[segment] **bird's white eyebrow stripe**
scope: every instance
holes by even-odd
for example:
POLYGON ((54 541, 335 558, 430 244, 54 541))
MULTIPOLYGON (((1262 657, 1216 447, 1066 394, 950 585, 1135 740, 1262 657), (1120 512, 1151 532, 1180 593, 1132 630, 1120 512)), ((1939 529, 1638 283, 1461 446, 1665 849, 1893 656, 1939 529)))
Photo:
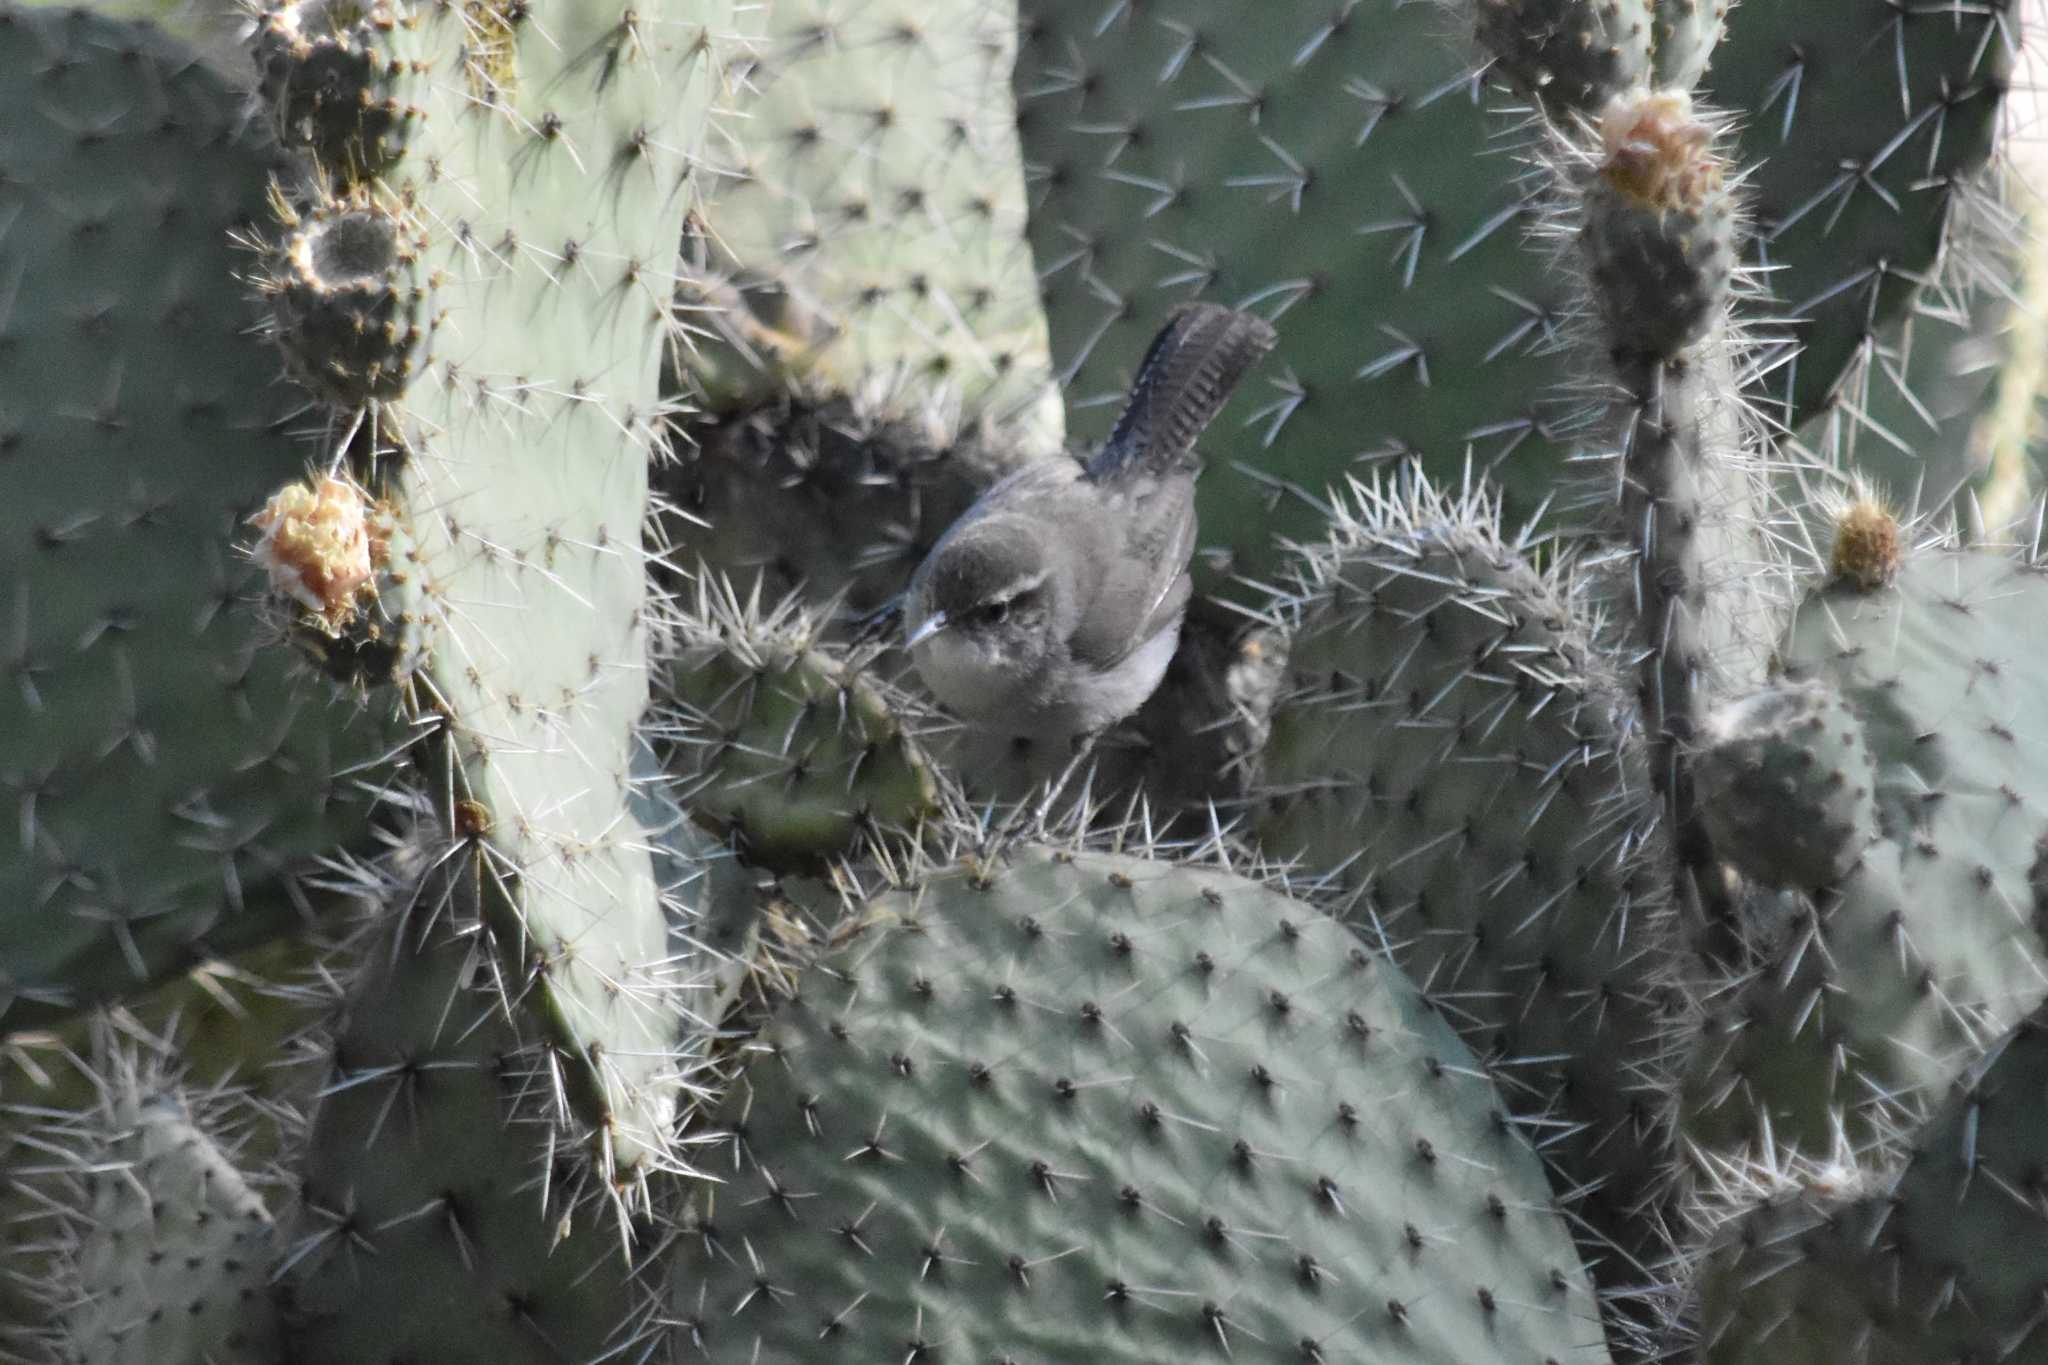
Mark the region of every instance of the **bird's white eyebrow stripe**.
POLYGON ((990 595, 987 601, 1007 603, 1022 595, 1034 591, 1045 582, 1049 571, 1042 570, 1034 574, 1026 575, 1014 580, 999 591, 990 595))

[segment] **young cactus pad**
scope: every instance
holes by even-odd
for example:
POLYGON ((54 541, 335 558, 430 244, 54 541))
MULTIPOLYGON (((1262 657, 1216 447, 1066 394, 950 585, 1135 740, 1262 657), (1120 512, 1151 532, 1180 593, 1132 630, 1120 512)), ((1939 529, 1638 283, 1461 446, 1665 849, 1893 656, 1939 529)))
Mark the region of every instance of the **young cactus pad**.
POLYGON ((822 647, 817 625, 791 600, 764 612, 753 600, 742 601, 723 580, 700 580, 694 605, 670 620, 670 655, 663 670, 664 732, 681 798, 700 817, 735 835, 750 859, 767 866, 814 863, 853 851, 864 833, 878 827, 909 828, 936 810, 937 778, 919 745, 909 736, 904 698, 822 647))
POLYGON ((47 1307, 55 1314, 49 1337, 56 1358, 68 1365, 277 1365, 279 1338, 267 1280, 278 1241, 271 1211, 217 1140, 236 1106, 205 1095, 192 1108, 174 1091, 142 1088, 131 1065, 106 1079, 101 1105, 36 1135, 38 1149, 67 1152, 66 1190, 57 1197, 69 1224, 47 1307))
POLYGON ((1719 855, 1744 873, 1772 887, 1813 888, 1836 884, 1876 835, 1875 772, 1855 711, 1822 683, 1776 685, 1730 702, 1710 715, 1696 765, 1701 806, 1719 855))
POLYGON ((710 1359, 770 1365, 962 1360, 1150 1365, 1181 1358, 1400 1365, 1604 1360, 1593 1297, 1534 1155, 1500 1113, 1491 1081, 1409 983, 1342 927, 1263 885, 1221 872, 1104 854, 1026 847, 937 869, 847 907, 862 930, 803 976, 798 997, 764 1033, 719 1122, 732 1134, 729 1163, 675 1269, 672 1310, 710 1359))

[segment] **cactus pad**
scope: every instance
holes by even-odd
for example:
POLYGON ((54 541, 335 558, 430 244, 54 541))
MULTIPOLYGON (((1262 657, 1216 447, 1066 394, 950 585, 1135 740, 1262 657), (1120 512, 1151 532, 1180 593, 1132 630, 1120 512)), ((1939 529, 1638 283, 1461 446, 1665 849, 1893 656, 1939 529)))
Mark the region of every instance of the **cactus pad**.
POLYGON ((2048 598, 2048 576, 2024 561, 1995 552, 1925 548, 1907 555, 1890 584, 1866 590, 1842 578, 1807 595, 1779 652, 1786 675, 1829 683, 1857 716, 1874 765, 1875 842, 1827 889, 1765 970, 1715 1005, 1690 1065, 1685 1094, 1687 1132, 1704 1147, 1725 1149, 1754 1139, 1766 1118, 1775 1138, 1810 1153, 1826 1149, 1839 1119, 1857 1144, 1894 1134, 1898 1106, 1935 1095, 1990 1042, 2048 995, 2048 953, 2028 913, 2037 843, 2048 826, 2048 773, 2037 757, 2048 744, 2048 677, 2029 657, 2048 598))
POLYGON ((1641 754, 1629 741, 1631 706, 1592 643, 1585 596, 1568 576, 1539 574, 1523 557, 1530 548, 1500 535, 1497 508, 1481 495, 1449 496, 1426 486, 1359 488, 1327 545, 1316 548, 1276 613, 1295 630, 1286 686, 1274 708, 1257 828, 1263 850, 1327 877, 1348 895, 1347 917, 1384 935, 1397 962, 1430 992, 1476 1050, 1516 1079, 1512 1104, 1558 1132, 1544 1145, 1570 1184, 1595 1188, 1581 1214, 1598 1233, 1643 1254, 1655 1248, 1636 1207, 1661 1179, 1665 1144, 1655 1114, 1668 1008, 1667 885, 1654 857, 1663 846, 1641 754))
POLYGON ((1498 1114, 1493 1090, 1464 1048, 1404 981, 1341 927, 1260 885, 1226 874, 1109 855, 1024 848, 939 869, 849 906, 859 932, 802 978, 799 997, 766 1032, 721 1121, 735 1131, 736 1171, 715 1194, 676 1271, 672 1310, 711 1358, 779 1365, 915 1360, 1154 1362, 1191 1355, 1249 1362, 1352 1361, 1360 1365, 1600 1359, 1593 1301, 1533 1155, 1498 1114))
POLYGON ((157 30, 74 11, 12 9, 0 14, 0 282, 0 674, 0 791, 17 818, 0 849, 0 1012, 13 1028, 69 1007, 118 996, 304 924, 308 902, 295 883, 321 853, 362 839, 368 811, 349 802, 349 772, 395 743, 375 719, 332 704, 240 605, 257 583, 231 549, 241 522, 276 484, 299 474, 310 451, 288 434, 304 399, 273 381, 279 362, 253 330, 260 314, 234 276, 248 264, 229 239, 261 218, 276 154, 222 79, 157 30))

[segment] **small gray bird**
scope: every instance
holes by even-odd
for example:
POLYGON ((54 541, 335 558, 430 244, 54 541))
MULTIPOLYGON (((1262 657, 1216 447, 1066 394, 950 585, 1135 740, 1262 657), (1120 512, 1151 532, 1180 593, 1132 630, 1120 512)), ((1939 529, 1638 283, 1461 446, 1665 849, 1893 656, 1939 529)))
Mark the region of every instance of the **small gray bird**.
POLYGON ((1256 317, 1208 303, 1179 309, 1155 339, 1138 372, 1127 405, 1103 449, 1085 464, 1065 459, 1034 461, 989 488, 940 538, 913 577, 904 601, 907 642, 921 678, 937 697, 963 718, 1000 733, 1081 745, 1138 708, 1158 686, 1174 653, 1192 586, 1188 568, 1196 542, 1194 444, 1243 376, 1277 341, 1272 327, 1256 317))

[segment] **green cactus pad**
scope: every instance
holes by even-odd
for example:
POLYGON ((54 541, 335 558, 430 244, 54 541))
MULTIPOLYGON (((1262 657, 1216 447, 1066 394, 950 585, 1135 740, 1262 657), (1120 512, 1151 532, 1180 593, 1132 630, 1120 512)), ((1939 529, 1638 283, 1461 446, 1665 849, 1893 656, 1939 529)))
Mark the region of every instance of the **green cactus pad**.
POLYGON ((1069 436, 1098 440, 1107 432, 1164 305, 1196 295, 1257 310, 1279 329, 1278 350, 1204 438, 1197 571, 1218 588, 1231 572, 1269 580, 1285 571, 1285 543, 1321 537, 1331 490, 1352 474, 1418 454, 1436 478, 1454 482, 1469 459, 1504 487, 1512 515, 1525 519, 1559 491, 1584 405, 1557 392, 1567 374, 1556 345, 1576 295, 1568 272, 1544 271, 1522 241, 1539 212, 1540 180, 1520 176, 1483 104, 1470 50, 1438 6, 1378 0, 1343 6, 1248 6, 1233 0, 1180 0, 1168 7, 1105 7, 1094 0, 1028 0, 1015 82, 1031 192, 1031 226, 1058 372, 1070 375, 1069 436))
POLYGON ((300 1162, 301 1202, 280 1267, 290 1360, 300 1365, 427 1360, 475 1365, 548 1365, 599 1358, 604 1350, 642 1351, 662 1333, 647 1317, 602 1187, 590 1189, 547 1114, 548 1059, 530 1048, 509 1013, 476 917, 482 852, 472 840, 397 897, 382 918, 365 924, 351 952, 345 1010, 332 1041, 332 1066, 300 1162))
POLYGON ((279 1340, 267 1282, 278 1239, 266 1198, 277 1198, 276 1179, 248 1157, 286 1110, 234 1088, 196 1084, 156 1055, 162 1044, 131 1019, 102 1015, 78 1026, 39 1091, 10 1084, 10 1106, 1 1112, 6 1162, 0 1189, 10 1219, 3 1259, 9 1310, 25 1295, 27 1314, 0 1314, 0 1358, 58 1365, 277 1365, 279 1340))
POLYGON ((1992 156, 2005 95, 2017 55, 2019 16, 2005 3, 1955 10, 1900 11, 1855 0, 1746 0, 1732 12, 1707 85, 1717 106, 1743 113, 1740 159, 1754 170, 1744 183, 1757 226, 1754 261, 1773 268, 1767 278, 1801 351, 1768 381, 1794 426, 1828 403, 1868 342, 1885 334, 1943 263, 1965 194, 1973 193, 1969 177, 1992 156))
POLYGON ((912 409, 940 393, 967 413, 1000 419, 1037 453, 1059 448, 1061 419, 1025 228, 1025 191, 1008 79, 1016 44, 1014 3, 977 0, 780 0, 742 15, 753 29, 726 74, 734 113, 712 153, 721 173, 706 210, 705 253, 686 288, 684 321, 707 342, 684 368, 712 407, 719 409, 797 381, 823 396, 901 391, 912 409))
POLYGON ((1711 715, 1695 765, 1700 801, 1719 855, 1766 886, 1810 889, 1834 884, 1846 873, 1877 833, 1874 766, 1856 713, 1824 684, 1810 682, 1773 687, 1727 703, 1711 715))
MULTIPOLYGON (((1908 313, 1876 341, 1871 364, 1855 367, 1833 401, 1799 429, 1798 440, 1827 464, 1852 473, 1857 483, 1917 516, 1939 521, 1952 510, 1975 532, 1979 501, 2002 472, 1994 467, 1998 409, 2011 400, 2001 376, 2026 324, 2026 311, 2001 293, 2018 267, 2009 250, 1990 256, 2002 266, 1983 280, 1922 292, 1908 313)), ((2010 503, 1985 529, 1994 533, 2017 507, 2010 503)), ((1965 249, 1989 256, 1998 248, 1976 243, 1965 249)), ((2021 380, 2018 389, 2031 403, 2032 387, 2021 380)))
MULTIPOLYGON (((374 180, 337 188, 336 200, 402 216, 415 277, 430 284, 437 323, 431 353, 380 406, 375 434, 349 451, 412 547, 408 577, 389 610, 418 620, 433 644, 408 693, 414 716, 435 734, 419 765, 443 824, 487 849, 486 915, 509 990, 556 1048, 557 1094, 588 1133, 598 1166, 624 1184, 668 1161, 682 1083, 669 1054, 686 1027, 646 840, 626 805, 633 731, 647 706, 647 466, 660 441, 659 366, 679 240, 713 96, 715 58, 732 31, 729 0, 623 5, 591 2, 560 5, 394 5, 392 23, 368 35, 389 67, 415 72, 419 117, 403 153, 374 180)), ((334 426, 353 430, 344 406, 334 426)))
POLYGON ((1799 1191, 1762 1206, 1723 1233, 1697 1272, 1699 1359, 1704 1365, 1826 1365, 1852 1350, 1858 1365, 1906 1365, 1977 1360, 2033 1365, 2048 1357, 2041 1331, 2040 1287, 2047 1268, 2034 1189, 2048 1156, 2040 1119, 2041 1096, 2048 1087, 2048 1020, 2036 1013, 1998 1043, 1913 1139, 1910 1159, 1893 1181, 1866 1177, 1861 1191, 1799 1191))
MULTIPOLYGON (((1654 1253, 1656 1228, 1636 1207, 1662 1179, 1668 1141, 1655 1117, 1669 1015, 1668 876, 1655 862, 1664 849, 1641 752, 1629 742, 1631 709, 1616 677, 1592 645, 1585 596, 1569 577, 1539 574, 1524 558, 1531 546, 1501 537, 1496 506, 1482 495, 1446 496, 1426 486, 1358 489, 1328 543, 1312 551, 1295 586, 1273 609, 1295 631, 1286 686, 1274 708, 1256 827, 1263 850, 1327 877, 1350 897, 1346 916, 1383 934, 1397 962, 1430 992, 1473 1047, 1514 1079, 1510 1105, 1546 1126, 1544 1148, 1570 1184, 1592 1190, 1580 1214, 1597 1233, 1640 1255, 1654 1253)), ((1608 1268, 1625 1279, 1634 1274, 1618 1257, 1608 1268)))
POLYGON ((1028 847, 935 869, 848 907, 861 931, 802 978, 799 997, 756 1043, 756 1060, 722 1116, 737 1160, 675 1265, 671 1310, 708 1358, 777 1365, 888 1361, 1154 1362, 1181 1358, 1417 1365, 1428 1362, 1604 1360, 1594 1301, 1534 1156, 1507 1124, 1476 1061, 1408 983, 1341 927, 1264 886, 1224 873, 1103 854, 1028 847))
POLYGON ((240 607, 258 582, 232 549, 242 521, 277 483, 300 474, 311 449, 292 437, 304 399, 275 380, 279 361, 254 330, 261 314, 236 277, 250 262, 229 240, 261 218, 276 155, 233 91, 186 49, 151 28, 74 11, 10 10, 0 14, 0 282, 0 669, 0 791, 17 822, 0 849, 0 1015, 9 1029, 46 1021, 67 1008, 119 996, 305 924, 310 900, 295 885, 320 853, 361 841, 368 819, 345 776, 398 742, 375 718, 339 705, 284 652, 264 649, 265 625, 240 607))
POLYGON ((1844 581, 1815 590, 1803 602, 1779 653, 1788 678, 1826 681, 1857 715, 1875 765, 1876 840, 1825 893, 1761 972, 1714 1000, 1688 1065, 1682 1097, 1687 1135, 1704 1148, 1726 1150, 1757 1140, 1766 1119, 1775 1140, 1811 1153, 1828 1149, 1839 1121, 1858 1145, 1895 1134, 1898 1108, 1936 1094, 2002 1030, 2012 1026, 2048 994, 2048 953, 2027 911, 2038 841, 2048 828, 2048 773, 2038 758, 2048 743, 2048 676, 2030 658, 2048 603, 2048 575, 1998 552, 1925 549, 1908 556, 1889 586, 1864 591, 1844 581))
POLYGON ((154 1096, 118 1107, 106 1150, 93 1156, 92 1197, 77 1255, 79 1303, 64 1314, 64 1340, 79 1365, 274 1365, 277 1327, 266 1283, 276 1240, 271 1214, 228 1157, 190 1119, 174 1096, 154 1096))
POLYGON ((671 742, 668 768, 681 784, 680 799, 698 815, 729 827, 750 860, 770 865, 812 864, 853 851, 863 834, 878 827, 909 827, 936 811, 937 779, 922 751, 910 737, 905 699, 821 647, 816 625, 790 602, 768 612, 740 599, 721 581, 701 580, 694 610, 681 611, 673 621, 663 677, 664 713, 661 730, 671 742))

